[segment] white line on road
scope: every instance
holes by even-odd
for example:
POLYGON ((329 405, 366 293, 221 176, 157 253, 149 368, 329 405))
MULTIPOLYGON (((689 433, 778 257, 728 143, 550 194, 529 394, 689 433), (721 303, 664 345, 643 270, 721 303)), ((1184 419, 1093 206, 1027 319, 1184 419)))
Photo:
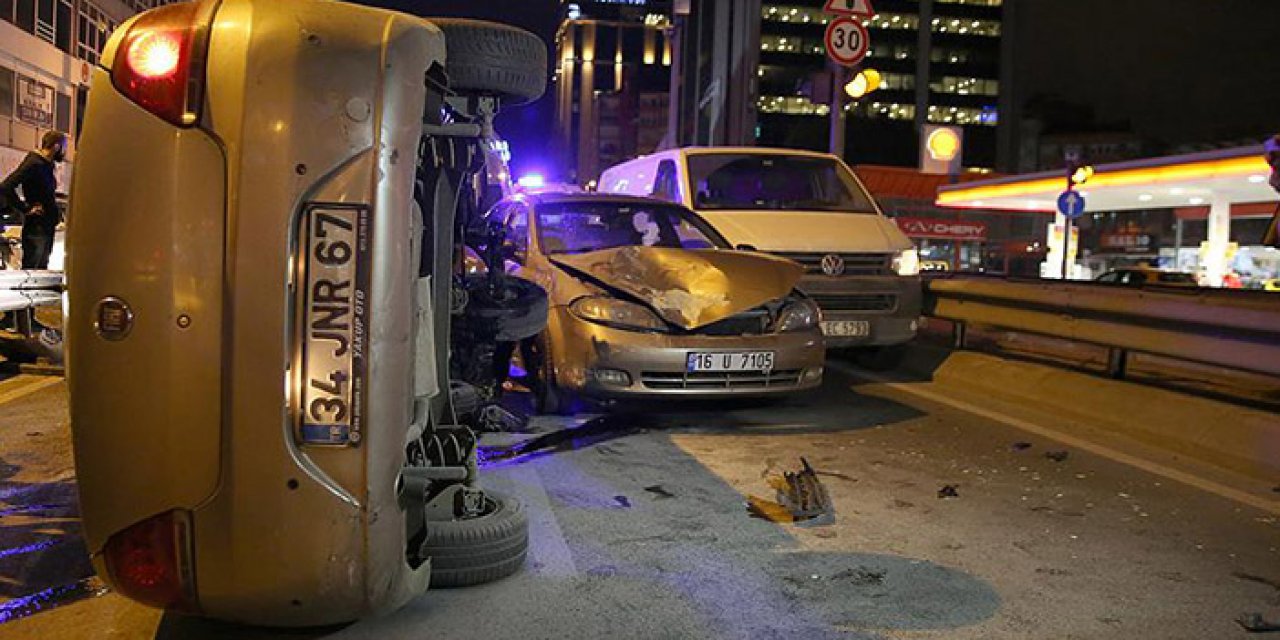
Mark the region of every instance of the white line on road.
POLYGON ((992 420, 1072 446, 1132 467, 1188 485, 1230 500, 1236 501, 1275 515, 1280 515, 1280 502, 1268 499, 1182 471, 1079 438, 1039 424, 922 389, 912 384, 894 382, 880 376, 837 365, 833 367, 852 376, 883 385, 898 391, 992 420))
POLYGON ((0 405, 6 404, 51 386, 63 382, 63 378, 51 376, 47 377, 41 377, 25 375, 20 375, 0 383, 0 405), (10 387, 18 387, 7 391, 10 387))

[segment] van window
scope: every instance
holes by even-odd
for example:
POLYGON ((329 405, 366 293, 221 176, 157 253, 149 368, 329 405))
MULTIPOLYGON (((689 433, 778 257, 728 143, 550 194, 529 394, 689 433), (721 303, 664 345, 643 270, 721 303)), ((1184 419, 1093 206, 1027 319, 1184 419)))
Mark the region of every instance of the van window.
POLYGON ((680 198, 676 167, 673 160, 664 160, 658 166, 657 173, 650 197, 670 202, 679 202, 680 198))
POLYGON ((704 210, 738 209, 743 210, 803 210, 874 214, 875 210, 869 197, 843 165, 830 158, 759 154, 695 154, 688 158, 690 180, 693 186, 695 209, 704 210))

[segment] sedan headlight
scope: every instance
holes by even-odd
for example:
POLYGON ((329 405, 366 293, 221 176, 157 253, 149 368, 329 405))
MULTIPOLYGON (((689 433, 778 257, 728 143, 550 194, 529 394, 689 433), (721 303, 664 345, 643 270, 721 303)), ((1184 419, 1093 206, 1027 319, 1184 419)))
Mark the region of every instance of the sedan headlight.
POLYGON ((920 272, 920 266, 918 250, 914 248, 899 252, 893 256, 892 266, 893 270, 900 276, 917 276, 920 272))
POLYGON ((809 299, 801 299, 785 307, 780 315, 776 326, 778 332, 791 332, 807 330, 817 326, 821 319, 821 313, 818 306, 809 299))
POLYGON ((571 313, 584 320, 618 328, 636 330, 665 332, 668 326, 653 312, 644 306, 607 297, 586 297, 576 300, 570 307, 571 313))

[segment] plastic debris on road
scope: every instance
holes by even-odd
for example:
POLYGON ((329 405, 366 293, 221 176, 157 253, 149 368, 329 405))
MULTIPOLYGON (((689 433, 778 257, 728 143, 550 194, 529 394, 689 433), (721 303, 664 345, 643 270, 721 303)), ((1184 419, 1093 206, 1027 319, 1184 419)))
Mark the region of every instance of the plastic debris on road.
POLYGON ((821 482, 816 471, 812 468, 806 459, 801 457, 802 469, 796 472, 786 472, 767 476, 767 481, 777 492, 777 502, 754 496, 747 496, 747 510, 754 516, 781 523, 795 523, 801 526, 816 526, 834 524, 835 520, 834 507, 825 486, 821 482))

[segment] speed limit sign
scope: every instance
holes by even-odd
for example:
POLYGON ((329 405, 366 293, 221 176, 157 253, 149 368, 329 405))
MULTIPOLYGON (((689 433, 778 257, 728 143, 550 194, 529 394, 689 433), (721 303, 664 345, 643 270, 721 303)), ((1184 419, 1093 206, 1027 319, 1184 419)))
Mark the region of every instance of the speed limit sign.
POLYGON ((853 66, 861 62, 868 52, 870 41, 867 29, 856 19, 846 16, 842 16, 831 21, 826 30, 825 39, 826 50, 831 59, 837 63, 846 66, 853 66))

